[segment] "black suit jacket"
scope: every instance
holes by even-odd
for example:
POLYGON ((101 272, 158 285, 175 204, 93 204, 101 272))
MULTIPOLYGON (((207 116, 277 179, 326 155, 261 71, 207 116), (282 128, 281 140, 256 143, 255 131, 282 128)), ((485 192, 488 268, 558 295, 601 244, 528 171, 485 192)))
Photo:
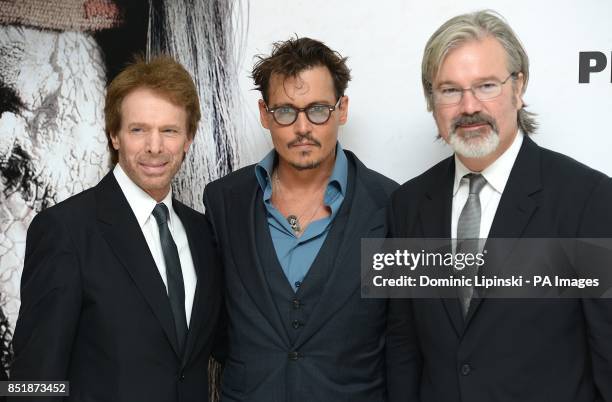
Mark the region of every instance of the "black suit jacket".
MULTIPOLYGON (((608 299, 549 299, 527 300, 473 299, 466 320, 462 317, 457 299, 413 299, 394 301, 391 306, 392 314, 402 318, 389 334, 391 357, 398 360, 405 379, 403 392, 392 396, 392 401, 456 402, 531 401, 577 402, 612 401, 612 301, 608 299)), ((539 147, 530 138, 525 137, 496 212, 489 237, 541 238, 546 237, 612 237, 612 182, 608 177, 565 156, 539 147)), ((454 158, 450 157, 402 186, 393 196, 388 215, 391 237, 450 237, 454 158)))
POLYGON ((384 210, 390 194, 397 186, 394 182, 367 168, 350 152, 345 151, 350 165, 348 191, 354 191, 351 204, 343 208, 348 217, 344 233, 326 284, 314 309, 296 341, 292 342, 283 323, 264 273, 265 262, 261 259, 256 240, 256 211, 263 209, 262 192, 256 179, 254 166, 248 166, 208 185, 204 194, 207 218, 211 221, 223 258, 226 280, 226 302, 229 318, 228 328, 229 354, 224 370, 221 401, 281 402, 292 401, 344 401, 383 402, 386 398, 384 343, 384 333, 387 320, 387 300, 361 298, 360 267, 360 239, 364 237, 385 237, 384 210), (298 386, 290 387, 289 378, 298 386))
MULTIPOLYGON (((11 380, 70 380, 70 400, 109 402, 160 401, 208 401, 207 366, 221 301, 221 273, 207 224, 203 215, 173 199, 173 206, 185 228, 197 276, 197 284, 184 356, 179 355, 172 314, 165 287, 135 216, 111 172, 96 186, 39 213, 28 229, 25 262, 21 286, 21 306, 13 343, 15 356, 11 371, 11 380)), ((32 397, 32 401, 43 401, 41 397, 32 397)))

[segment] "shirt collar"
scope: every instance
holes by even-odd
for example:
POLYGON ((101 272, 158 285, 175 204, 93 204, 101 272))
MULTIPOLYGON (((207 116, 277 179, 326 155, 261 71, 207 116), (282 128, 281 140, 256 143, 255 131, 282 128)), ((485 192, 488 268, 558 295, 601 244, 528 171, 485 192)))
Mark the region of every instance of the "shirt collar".
MULTIPOLYGON (((255 167, 255 172, 257 180, 264 194, 264 200, 271 198, 271 188, 267 189, 271 182, 271 177, 276 161, 277 153, 273 148, 255 167)), ((337 142, 336 151, 336 156, 333 170, 328 183, 335 185, 343 196, 345 196, 348 177, 348 160, 339 142, 337 142)))
MULTIPOLYGON (((481 173, 496 192, 502 194, 511 172, 512 168, 520 150, 523 140, 524 134, 519 130, 509 148, 504 153, 485 169, 481 173)), ((460 160, 455 153, 455 174, 453 192, 453 197, 457 193, 463 177, 467 174, 471 172, 460 160)))
MULTIPOLYGON (((143 228, 157 203, 158 202, 132 181, 119 164, 116 164, 113 173, 134 214, 135 215, 140 227, 143 228)), ((171 188, 166 196, 162 201, 168 208, 169 212, 169 224, 171 227, 173 214, 172 201, 172 190, 171 188)))

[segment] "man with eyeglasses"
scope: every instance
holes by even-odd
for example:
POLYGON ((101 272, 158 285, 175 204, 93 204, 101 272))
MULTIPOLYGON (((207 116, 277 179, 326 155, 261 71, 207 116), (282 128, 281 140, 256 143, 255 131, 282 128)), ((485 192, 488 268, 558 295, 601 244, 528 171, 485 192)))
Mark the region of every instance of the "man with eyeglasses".
POLYGON ((386 378, 399 372, 386 367, 384 334, 387 323, 387 302, 383 299, 362 299, 360 279, 360 240, 365 237, 384 237, 384 208, 397 183, 365 167, 353 153, 342 149, 338 141, 338 128, 347 121, 349 98, 344 94, 351 75, 345 59, 322 43, 307 37, 275 43, 271 56, 259 58, 251 74, 264 99, 259 101, 260 121, 270 132, 274 148, 259 164, 244 168, 208 185, 204 193, 206 215, 211 223, 224 260, 227 298, 229 354, 223 372, 221 400, 274 402, 297 401, 386 401, 386 378))
MULTIPOLYGON (((565 156, 540 147, 530 137, 537 126, 533 114, 526 110, 523 99, 529 76, 528 56, 514 32, 498 14, 489 10, 454 17, 442 25, 429 40, 425 48, 422 65, 422 81, 428 108, 433 113, 440 135, 454 150, 454 155, 401 186, 393 195, 388 217, 390 236, 404 238, 448 238, 464 240, 502 238, 557 238, 612 237, 612 184, 610 178, 565 156)), ((389 357, 401 364, 403 393, 391 386, 390 401, 406 402, 461 401, 477 402, 532 401, 579 402, 612 401, 612 299, 495 299, 483 297, 482 289, 466 286, 455 289, 458 296, 434 299, 416 298, 392 301, 389 316, 402 324, 389 329, 388 338, 389 357)))

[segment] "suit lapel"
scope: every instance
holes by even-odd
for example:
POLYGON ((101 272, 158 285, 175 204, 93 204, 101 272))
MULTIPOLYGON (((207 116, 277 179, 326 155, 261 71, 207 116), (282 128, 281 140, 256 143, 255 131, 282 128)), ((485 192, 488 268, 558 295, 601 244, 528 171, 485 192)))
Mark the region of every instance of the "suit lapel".
POLYGON ((133 280, 159 321, 165 333, 177 356, 180 358, 172 314, 165 286, 153 259, 141 229, 111 170, 95 188, 97 214, 101 232, 106 241, 133 280))
MULTIPOLYGON (((528 224, 537 208, 537 202, 532 196, 542 189, 540 163, 540 153, 539 148, 529 137, 525 136, 498 206, 489 234, 488 238, 511 238, 515 239, 503 243, 503 247, 496 247, 495 243, 486 242, 485 247, 488 253, 487 260, 491 261, 493 266, 499 268, 502 261, 507 261, 508 254, 512 251, 517 238, 522 237, 528 224)), ((475 297, 471 302, 466 321, 466 327, 484 299, 475 297)))
POLYGON ((492 238, 500 237, 505 238, 511 237, 517 238, 522 236, 531 218, 537 207, 537 203, 531 196, 541 190, 540 152, 538 146, 528 137, 524 137, 523 144, 512 169, 505 189, 496 212, 489 235, 492 238))
POLYGON ((282 322, 268 285, 262 264, 262 260, 258 252, 256 244, 256 223, 255 214, 261 213, 265 215, 265 207, 262 201, 262 193, 257 182, 253 180, 252 187, 248 192, 243 189, 234 190, 227 199, 228 203, 227 210, 227 227, 236 228, 232 235, 237 238, 231 244, 234 263, 246 291, 254 303, 276 332, 282 339, 283 347, 288 347, 290 343, 289 337, 282 322))
POLYGON ((206 294, 206 290, 210 285, 210 269, 209 265, 211 261, 206 261, 205 257, 211 251, 207 249, 207 242, 196 242, 196 239, 200 239, 205 235, 201 232, 202 228, 195 227, 196 223, 187 216, 183 205, 177 202, 173 202, 173 206, 185 229, 191 254, 197 277, 196 287, 193 302, 187 340, 183 357, 183 366, 186 364, 199 337, 198 336, 202 321, 206 322, 210 312, 204 298, 202 297, 202 293, 206 294))
MULTIPOLYGON (((454 157, 450 157, 441 165, 436 178, 430 187, 425 193, 425 198, 421 204, 419 212, 420 226, 422 237, 427 238, 444 238, 449 239, 451 235, 452 203, 454 178, 455 170, 454 157)), ((459 338, 463 332, 464 323, 460 304, 457 297, 440 297, 440 300, 456 332, 459 338)), ((447 251, 451 252, 450 243, 447 251)))

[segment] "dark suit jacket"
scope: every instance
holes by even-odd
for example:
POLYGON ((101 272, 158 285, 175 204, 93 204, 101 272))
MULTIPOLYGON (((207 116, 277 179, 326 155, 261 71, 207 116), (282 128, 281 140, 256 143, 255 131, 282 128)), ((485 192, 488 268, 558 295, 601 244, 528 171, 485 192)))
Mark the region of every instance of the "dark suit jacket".
MULTIPOLYGON (((266 263, 257 247, 256 211, 263 211, 262 192, 255 176, 254 166, 248 166, 208 185, 204 194, 206 214, 211 223, 222 254, 226 279, 226 302, 229 318, 229 354, 224 371, 221 401, 283 402, 290 401, 346 401, 381 402, 386 400, 385 387, 384 333, 387 319, 387 301, 378 299, 362 299, 360 289, 360 239, 364 237, 384 237, 384 209, 390 194, 397 186, 394 182, 367 168, 351 152, 345 151, 349 161, 349 193, 353 191, 351 204, 343 206, 334 222, 344 218, 341 214, 347 214, 348 218, 332 268, 319 300, 296 340, 292 342, 278 310, 264 272, 266 263)), ((261 222, 265 227, 264 234, 270 236, 265 219, 261 222)))
MULTIPOLYGON (((404 377, 404 392, 393 396, 392 401, 491 402, 495 401, 574 402, 612 401, 612 301, 608 299, 558 299, 518 300, 474 299, 465 321, 461 315, 457 299, 415 299, 394 302, 391 306, 392 314, 400 316, 402 321, 389 334, 391 358, 400 360, 404 377)), ((544 237, 612 237, 612 182, 608 177, 565 156, 539 147, 530 138, 525 137, 496 212, 489 237, 539 238, 544 237)), ((450 237, 454 160, 452 156, 406 183, 393 195, 389 215, 390 232, 392 237, 450 237)))
MULTIPOLYGON (((70 380, 70 400, 109 402, 160 401, 208 401, 207 366, 221 301, 221 272, 204 216, 175 200, 172 205, 185 227, 198 279, 184 356, 179 355, 172 314, 165 287, 135 216, 111 172, 96 186, 41 212, 35 217, 28 231, 25 260, 21 288, 21 307, 13 342, 15 354, 11 372, 11 380, 70 380)), ((33 397, 31 401, 43 401, 41 397, 33 397)))

